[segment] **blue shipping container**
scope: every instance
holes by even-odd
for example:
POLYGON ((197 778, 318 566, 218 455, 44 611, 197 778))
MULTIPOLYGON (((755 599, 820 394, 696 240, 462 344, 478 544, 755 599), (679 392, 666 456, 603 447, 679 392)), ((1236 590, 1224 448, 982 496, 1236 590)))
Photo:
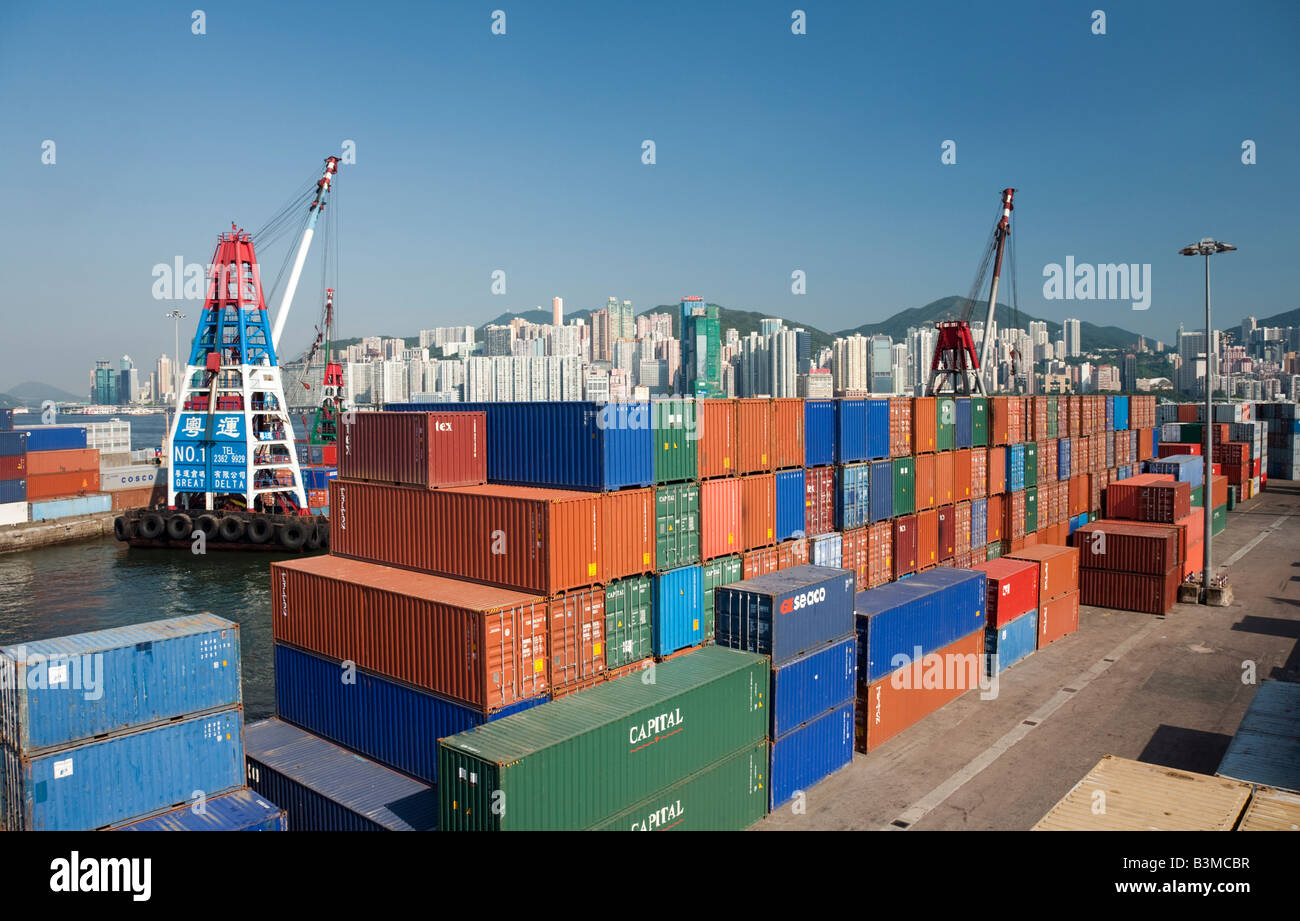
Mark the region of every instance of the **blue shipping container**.
POLYGON ((868 451, 868 424, 867 399, 839 399, 835 401, 836 411, 836 463, 846 463, 867 460, 869 456, 868 451))
POLYGON ((856 676, 857 662, 856 635, 851 635, 841 641, 806 654, 771 671, 771 690, 769 705, 771 711, 770 738, 777 739, 846 701, 854 700, 856 693, 856 676))
POLYGON ((95 830, 191 802, 195 789, 210 797, 243 786, 244 764, 241 709, 236 708, 117 735, 27 757, 6 746, 0 746, 4 782, 0 783, 0 813, 8 830, 95 830))
POLYGON ((202 812, 196 812, 194 805, 187 805, 163 814, 116 827, 110 830, 121 831, 288 831, 286 812, 248 788, 208 799, 202 812))
POLYGON ((12 431, 13 425, 13 412, 12 408, 2 408, 0 411, 0 432, 8 432, 12 431))
POLYGON ((868 524, 872 520, 870 512, 871 493, 869 487, 873 463, 857 463, 836 467, 836 499, 835 516, 836 528, 841 531, 852 530, 868 524))
POLYGON ((986 673, 990 676, 997 674, 1017 663, 1036 650, 1037 644, 1038 610, 1034 609, 1017 617, 1000 627, 986 627, 985 641, 986 673))
POLYGON ((1192 489, 1204 483, 1204 458, 1197 455, 1173 455, 1147 462, 1148 472, 1173 475, 1176 481, 1191 483, 1192 489))
POLYGON ((800 791, 804 791, 852 761, 854 741, 854 700, 850 699, 821 717, 789 733, 772 744, 772 766, 769 779, 771 794, 771 808, 775 810, 790 800, 800 791))
POLYGON ((113 507, 111 494, 102 493, 83 496, 31 502, 30 517, 31 521, 52 520, 108 512, 113 507))
POLYGON ((87 447, 87 435, 85 427, 54 427, 35 426, 21 428, 14 431, 27 432, 26 448, 28 452, 37 452, 55 450, 83 449, 87 447))
POLYGON ((1022 491, 1025 487, 1025 446, 1021 442, 1007 446, 1006 454, 1006 482, 1007 492, 1015 492, 1022 491))
POLYGON ((776 526, 775 539, 777 543, 796 537, 804 536, 806 524, 805 517, 807 499, 804 470, 800 468, 784 470, 775 472, 775 522, 776 526))
POLYGON ((970 398, 955 398, 956 419, 955 424, 954 447, 958 450, 973 447, 972 407, 970 398))
POLYGON ((987 499, 976 499, 971 501, 971 548, 979 548, 984 546, 988 543, 987 536, 987 499))
POLYGON ((848 635, 854 628, 854 576, 850 570, 804 565, 719 587, 715 594, 715 640, 718 645, 770 656, 774 668, 848 635))
POLYGON ((1113 422, 1115 431, 1129 431, 1130 405, 1129 396, 1118 396, 1114 398, 1113 422))
POLYGON ((1057 458, 1058 463, 1057 480, 1068 480, 1071 475, 1071 455, 1072 439, 1064 437, 1058 439, 1057 458))
MULTIPOLYGON (((1152 429, 1152 457, 1158 457, 1159 452, 1158 451, 1161 440, 1160 426, 1157 426, 1152 429)), ((1146 460, 1148 458, 1141 458, 1142 460, 1146 460)))
POLYGON ((838 567, 842 566, 842 535, 838 533, 829 533, 810 538, 810 545, 809 558, 811 565, 820 566, 838 567))
POLYGON ((890 457, 890 399, 872 399, 867 401, 867 458, 874 460, 890 457))
POLYGON ((833 464, 836 454, 836 441, 835 402, 831 400, 805 400, 804 405, 805 435, 805 467, 827 466, 833 464))
POLYGON ((874 523, 893 518, 893 463, 890 459, 871 463, 870 484, 870 522, 874 523))
POLYGON ((27 436, 25 432, 11 432, 0 432, 0 456, 12 456, 27 453, 27 436))
POLYGON ((274 652, 274 676, 277 714, 283 719, 392 768, 435 785, 437 740, 546 702, 544 697, 520 702, 486 716, 477 710, 358 669, 354 672, 355 684, 343 683, 341 664, 276 642, 274 652))
POLYGON ((655 656, 666 656, 678 650, 703 643, 702 567, 695 565, 655 574, 653 578, 652 599, 652 615, 653 627, 652 646, 655 656))
POLYGON ((328 489, 330 480, 337 476, 337 467, 327 467, 319 466, 302 468, 304 488, 319 490, 328 489))
POLYGON ((565 401, 561 402, 416 403, 389 405, 389 409, 403 411, 480 411, 486 413, 488 478, 490 482, 598 491, 653 484, 654 434, 651 403, 645 402, 606 403, 565 401))
POLYGON ((0 480, 0 503, 8 503, 25 501, 27 495, 25 479, 11 479, 9 480, 0 480))
POLYGON ((245 732, 248 783, 255 791, 282 806, 288 814, 289 828, 296 831, 421 831, 437 829, 438 807, 436 789, 385 767, 280 720, 271 719, 248 725, 245 732))
POLYGON ((1300 793, 1300 684, 1266 678, 1260 684, 1218 768, 1218 775, 1237 780, 1300 793))
POLYGON ((0 650, 0 744, 27 754, 201 712, 227 708, 241 703, 239 624, 208 613, 7 646, 0 650))
POLYGON ((856 597, 859 662, 859 681, 869 685, 915 660, 918 648, 921 656, 932 653, 955 641, 985 628, 986 577, 983 572, 939 567, 902 581, 891 583, 861 592, 856 597))

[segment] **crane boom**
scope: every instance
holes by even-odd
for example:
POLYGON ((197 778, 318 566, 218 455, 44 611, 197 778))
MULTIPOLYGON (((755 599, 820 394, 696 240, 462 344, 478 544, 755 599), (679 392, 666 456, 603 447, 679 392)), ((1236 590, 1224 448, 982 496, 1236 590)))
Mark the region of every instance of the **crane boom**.
POLYGON ((1012 200, 1015 189, 1009 188, 1003 190, 1002 197, 1003 207, 1001 217, 995 229, 996 248, 987 314, 981 348, 978 372, 982 377, 986 374, 992 352, 992 333, 997 301, 997 295, 1005 249, 1006 239, 1010 233, 1009 218, 1013 209, 1012 200))
POLYGON ((277 348, 286 322, 291 304, 320 215, 325 206, 333 175, 337 172, 339 157, 326 157, 324 172, 317 184, 317 191, 309 210, 309 218, 298 248, 290 275, 279 305, 272 332, 272 345, 277 348))

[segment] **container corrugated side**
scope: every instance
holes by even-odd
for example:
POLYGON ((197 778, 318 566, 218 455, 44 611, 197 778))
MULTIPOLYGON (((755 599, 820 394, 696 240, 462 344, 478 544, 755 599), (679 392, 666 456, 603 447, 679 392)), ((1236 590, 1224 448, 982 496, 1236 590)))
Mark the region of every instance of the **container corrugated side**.
POLYGON ((952 452, 956 447, 955 430, 957 413, 955 401, 949 397, 939 397, 936 401, 936 450, 940 452, 952 452))
POLYGON ((24 752, 38 751, 206 711, 241 704, 239 624, 204 612, 140 625, 109 629, 0 648, 0 744, 24 752))
POLYGON ((722 587, 716 595, 716 642, 720 645, 770 656, 774 665, 778 666, 851 633, 854 628, 853 600, 855 583, 852 573, 847 570, 810 566, 796 567, 722 587))
POLYGON ((1036 611, 1039 603, 1038 566, 1030 561, 1000 558, 988 561, 973 567, 985 573, 987 585, 986 603, 987 607, 986 619, 988 628, 1000 627, 1030 611, 1036 611))
POLYGON ((246 788, 205 799, 201 813, 192 803, 152 817, 113 827, 112 831, 288 831, 286 811, 246 788))
POLYGON ((734 401, 736 416, 736 473, 743 474, 771 471, 773 465, 773 432, 771 402, 768 398, 745 398, 734 401))
MULTIPOLYGON (((874 463, 857 463, 839 466, 835 468, 838 485, 836 492, 836 528, 842 531, 855 529, 864 526, 872 521, 870 504, 871 500, 870 477, 874 463)), ((876 462, 883 465, 892 469, 890 462, 876 462)), ((892 508, 892 495, 889 502, 892 508)))
POLYGON ((648 576, 637 576, 609 582, 605 587, 605 652, 607 669, 612 670, 653 656, 653 620, 652 579, 648 576))
POLYGON ((836 468, 832 467, 810 468, 805 470, 805 531, 807 535, 814 536, 836 530, 837 497, 836 480, 836 468))
POLYGON ((87 433, 85 427, 43 426, 20 426, 13 429, 14 433, 26 433, 25 449, 28 453, 57 450, 83 449, 87 447, 87 433))
POLYGON ((1039 568, 1039 595, 1041 603, 1079 589, 1080 552, 1077 547, 1039 544, 1016 551, 1008 556, 1037 563, 1039 568))
POLYGON ((343 682, 343 664, 277 642, 274 646, 274 672, 277 715, 284 720, 389 767, 430 783, 437 783, 435 740, 547 702, 544 697, 523 701, 489 714, 361 669, 350 670, 354 683, 343 682))
POLYGON ((778 398, 771 401, 772 419, 772 464, 775 469, 780 469, 805 466, 805 438, 803 400, 799 398, 778 398))
POLYGON ((892 483, 893 489, 892 512, 895 517, 912 514, 917 510, 915 458, 911 457, 893 459, 892 483))
POLYGON ((912 444, 911 409, 911 402, 909 398, 899 397, 890 399, 890 456, 895 459, 913 454, 912 444))
POLYGON ((481 484, 487 482, 487 417, 485 412, 351 412, 343 414, 337 448, 339 475, 348 478, 386 482, 429 488, 481 484))
POLYGON ((856 691, 857 662, 856 635, 851 636, 814 650, 772 670, 770 701, 771 716, 770 737, 776 740, 846 701, 852 701, 856 691))
POLYGON ((741 526, 741 481, 736 478, 727 477, 703 481, 700 485, 700 506, 701 556, 706 560, 739 552, 745 549, 741 526))
POLYGON ((836 411, 836 452, 835 463, 840 464, 864 461, 869 459, 868 443, 868 424, 867 399, 839 399, 835 401, 836 411))
POLYGON ((653 575, 653 651, 656 656, 666 656, 680 649, 700 644, 704 641, 702 594, 702 574, 700 566, 689 566, 653 575))
POLYGON ((910 662, 918 646, 923 654, 933 652, 975 631, 983 631, 986 625, 986 580, 983 572, 940 567, 901 581, 858 593, 855 603, 859 658, 859 681, 868 684, 876 682, 898 668, 899 659, 910 662))
POLYGON ((843 535, 839 532, 821 535, 809 539, 809 561, 811 565, 840 568, 843 560, 843 535))
POLYGON ((873 461, 870 466, 869 482, 870 500, 870 510, 869 519, 871 523, 883 522, 894 516, 893 500, 894 496, 894 486, 893 482, 894 462, 889 460, 873 461))
POLYGON ((653 469, 655 483, 664 483, 696 480, 698 475, 698 450, 695 440, 697 429, 696 403, 692 400, 666 399, 653 402, 654 430, 654 456, 653 469))
POLYGON ((867 458, 874 460, 882 459, 891 457, 891 401, 887 399, 868 399, 866 403, 866 418, 867 458))
POLYGON ((772 808, 777 808, 851 762, 854 749, 854 700, 850 699, 772 742, 772 763, 770 775, 771 800, 772 808))
POLYGON ((735 555, 713 559, 701 565, 702 591, 703 629, 706 641, 711 641, 715 633, 715 609, 716 589, 723 585, 742 580, 744 564, 741 556, 735 555))
POLYGON ((708 646, 657 665, 654 683, 643 682, 638 674, 625 677, 443 741, 438 745, 440 823, 445 830, 568 830, 589 828, 609 820, 747 746, 756 746, 767 735, 768 662, 764 657, 708 646), (504 810, 492 808, 503 796, 510 807, 504 810))
POLYGON ((836 447, 835 400, 804 400, 805 449, 804 467, 816 467, 834 464, 836 455, 836 447))
POLYGON ((596 826, 591 830, 620 831, 737 831, 746 829, 761 819, 768 811, 770 754, 769 744, 766 739, 725 758, 596 826))
POLYGON ((249 724, 245 731, 247 779, 252 790, 285 808, 291 831, 413 831, 436 830, 438 807, 435 789, 276 718, 249 724))
POLYGON ((994 675, 1020 662, 1038 648, 1038 610, 1035 608, 999 626, 986 628, 985 647, 988 675, 994 675))
POLYGON ((1250 802, 1237 827, 1236 831, 1300 831, 1300 794, 1263 787, 1256 787, 1250 802))
POLYGON ((710 398, 696 400, 697 428, 697 463, 698 473, 701 479, 724 476, 734 476, 737 471, 737 438, 735 401, 731 399, 710 398))
POLYGON ((112 507, 112 497, 109 493, 71 498, 64 498, 42 501, 30 501, 29 506, 29 515, 31 521, 55 520, 110 511, 112 507))
POLYGON ((1172 525, 1163 528, 1123 521, 1101 520, 1094 523, 1084 522, 1074 526, 1071 536, 1072 544, 1079 549, 1081 568, 1125 571, 1162 575, 1179 564, 1179 537, 1177 528, 1172 525))
POLYGON ((774 475, 775 519, 775 540, 779 542, 798 537, 804 536, 806 523, 806 486, 804 469, 778 470, 774 475))
POLYGON ((750 550, 768 546, 776 542, 775 475, 769 473, 746 476, 739 479, 740 495, 741 550, 750 550))
POLYGON ((1219 776, 1300 793, 1300 684, 1266 678, 1260 684, 1229 745, 1217 770, 1219 776))
POLYGON ((200 789, 209 797, 243 786, 244 762, 241 709, 236 707, 25 757, 6 746, 0 746, 3 780, 0 790, 0 813, 8 830, 66 831, 95 830, 192 802, 193 792, 200 789))
POLYGON ((26 455, 25 472, 26 477, 55 474, 78 473, 92 471, 98 473, 100 466, 99 450, 87 448, 45 451, 35 451, 26 455))
MULTIPOLYGON (((607 580, 650 572, 655 568, 659 542, 660 515, 665 511, 665 497, 675 497, 683 490, 675 486, 653 488, 629 489, 601 494, 599 511, 601 572, 602 578, 607 580)), ((690 536, 684 536, 682 542, 686 551, 691 552, 690 536)), ((698 534, 694 533, 694 553, 698 556, 698 534)), ((692 510, 688 509, 691 524, 696 520, 692 510)), ((695 490, 694 484, 686 484, 687 490, 695 490)), ((677 504, 673 501, 670 505, 675 512, 677 504)))

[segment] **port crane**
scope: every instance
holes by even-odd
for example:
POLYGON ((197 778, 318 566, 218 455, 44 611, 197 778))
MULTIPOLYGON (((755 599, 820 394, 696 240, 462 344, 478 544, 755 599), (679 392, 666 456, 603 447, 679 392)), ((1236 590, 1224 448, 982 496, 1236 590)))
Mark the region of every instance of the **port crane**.
MULTIPOLYGON (((999 288, 1005 255, 1011 275, 1011 306, 1013 327, 1018 326, 1018 308, 1016 296, 1014 245, 1008 246, 1011 234, 1010 219, 1016 189, 1006 188, 1002 192, 999 216, 959 319, 936 322, 937 338, 927 394, 985 395, 996 387, 996 377, 990 382, 986 382, 993 353, 993 329, 999 288), (981 347, 977 353, 970 322, 976 300, 983 288, 991 265, 992 271, 981 347)), ((1021 376, 1021 357, 1014 343, 1012 349, 1013 376, 1018 381, 1021 376)))

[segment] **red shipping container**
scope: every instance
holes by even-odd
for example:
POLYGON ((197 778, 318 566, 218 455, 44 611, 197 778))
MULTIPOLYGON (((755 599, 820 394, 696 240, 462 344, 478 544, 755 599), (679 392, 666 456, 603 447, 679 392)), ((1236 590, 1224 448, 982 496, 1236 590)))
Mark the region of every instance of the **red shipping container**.
POLYGON ((1142 474, 1109 484, 1105 494, 1105 510, 1107 517, 1138 520, 1140 505, 1141 487, 1152 483, 1173 482, 1172 474, 1142 474))
MULTIPOLYGON (((1250 464, 1232 464, 1228 465, 1221 465, 1226 475, 1229 484, 1234 485, 1241 485, 1252 478, 1250 464)), ((29 499, 31 496, 31 478, 29 473, 29 499)))
POLYGON ((950 560, 957 551, 957 511, 955 505, 942 505, 936 510, 937 518, 937 541, 938 561, 950 560))
MULTIPOLYGON (((100 475, 98 469, 81 471, 32 475, 29 468, 26 478, 26 496, 28 501, 79 496, 98 492, 100 487, 100 475)), ((28 455, 30 468, 30 458, 41 452, 35 452, 28 455)))
POLYGON ((434 490, 334 479, 330 483, 330 547, 333 554, 548 595, 603 582, 600 560, 600 494, 495 484, 434 490))
POLYGON ((777 546, 778 558, 777 569, 781 570, 809 564, 809 550, 807 538, 800 538, 781 543, 777 546))
POLYGON ((729 477, 702 481, 700 485, 700 525, 702 558, 706 560, 742 551, 741 514, 741 480, 729 477))
POLYGON ((987 497, 986 514, 987 518, 986 533, 986 544, 998 542, 1003 538, 1003 527, 1004 509, 1003 494, 994 494, 987 497))
POLYGON ((308 508, 319 508, 328 506, 329 498, 329 494, 327 489, 313 489, 307 491, 308 508))
POLYGON ((737 445, 737 474, 755 473, 773 470, 773 414, 769 399, 762 398, 748 398, 735 400, 737 445))
POLYGON ((937 421, 936 414, 936 399, 932 397, 917 397, 912 399, 912 422, 911 427, 915 454, 930 453, 936 450, 937 421))
POLYGON ((362 668, 432 692, 487 712, 544 694, 548 688, 548 603, 538 596, 332 556, 315 557, 271 564, 273 639, 336 660, 352 661, 362 668))
POLYGON ((971 461, 970 476, 971 490, 970 494, 972 499, 985 498, 989 493, 988 466, 988 449, 981 447, 971 449, 970 454, 971 461))
POLYGON ((655 567, 656 539, 656 497, 654 488, 642 488, 600 493, 602 573, 605 581, 652 572, 655 567))
POLYGON ((975 565, 975 568, 984 572, 987 578, 987 624, 991 627, 1001 627, 1023 614, 1037 609, 1039 603, 1038 582, 1038 566, 1035 562, 1006 558, 998 558, 975 565))
MULTIPOLYGON (((1139 488, 1138 516, 1140 520, 1172 523, 1191 514, 1191 485, 1187 482, 1150 483, 1139 488)), ((1116 483, 1107 489, 1113 489, 1116 483)))
POLYGON ((913 454, 912 440, 911 411, 911 401, 909 397, 890 398, 890 456, 895 458, 908 456, 913 454))
POLYGON ((869 535, 867 587, 876 587, 890 581, 893 577, 893 527, 891 521, 882 521, 869 526, 869 535))
POLYGON ((24 479, 26 474, 26 453, 16 455, 0 456, 0 480, 24 479))
POLYGON ((1228 489, 1229 485, 1227 478, 1223 476, 1213 476, 1211 489, 1212 495, 1211 510, 1220 506, 1227 502, 1228 489))
POLYGON ((962 449, 952 453, 953 461, 953 496, 955 500, 967 500, 978 497, 972 496, 972 449, 962 449))
POLYGON ((1095 405, 1091 397, 1084 395, 1081 399, 1081 434, 1087 436, 1097 429, 1094 409, 1095 405))
POLYGON ((1106 479, 1103 473, 1095 473, 1082 477, 1087 483, 1088 506, 1087 511, 1100 513, 1102 508, 1101 497, 1106 485, 1106 479))
POLYGON ((582 590, 566 592, 551 598, 549 604, 549 639, 550 683, 552 690, 580 683, 600 675, 605 671, 606 659, 604 636, 605 616, 604 606, 605 596, 604 589, 599 586, 582 590))
POLYGON ((1012 554, 1015 558, 1035 562, 1039 569, 1039 597, 1042 604, 1077 590, 1079 586, 1080 553, 1077 547, 1040 544, 1012 554))
POLYGON ((984 671, 984 632, 982 628, 868 685, 860 686, 855 711, 855 748, 861 752, 870 752, 886 741, 969 690, 979 688, 984 671))
POLYGON ((935 454, 935 484, 936 502, 940 505, 950 504, 960 497, 964 498, 967 490, 963 489, 960 495, 955 492, 955 484, 956 452, 946 451, 935 454))
POLYGON ((915 509, 919 511, 935 507, 937 503, 936 474, 936 457, 933 453, 914 457, 914 468, 915 472, 914 485, 915 509))
POLYGON ((338 459, 337 444, 319 445, 321 453, 321 464, 328 466, 337 466, 338 459))
POLYGON ((98 448, 28 452, 26 456, 26 477, 94 471, 97 475, 100 465, 98 448))
POLYGON ((1024 402, 1019 398, 998 396, 989 398, 989 446, 1002 446, 1021 442, 1021 414, 1024 402))
POLYGON ((749 550, 774 544, 775 526, 775 475, 771 473, 740 477, 740 506, 742 549, 749 550))
POLYGON ((1159 458, 1180 455, 1193 455, 1202 456, 1201 445, 1197 443, 1160 442, 1157 453, 1159 458))
POLYGON ((700 479, 735 475, 737 461, 736 405, 734 399, 703 399, 695 401, 698 442, 697 456, 700 479))
POLYGON ((841 537, 842 557, 841 566, 853 573, 858 591, 868 587, 868 564, 870 540, 870 527, 867 526, 843 532, 841 537))
POLYGON ((161 482, 151 486, 146 486, 123 490, 114 490, 110 492, 113 512, 139 508, 154 508, 165 506, 167 495, 166 484, 161 482))
POLYGON ((990 447, 987 453, 987 493, 990 497, 996 494, 1006 493, 1006 447, 990 447))
POLYGON ((1066 398, 1069 406, 1070 426, 1069 435, 1073 438, 1077 438, 1087 433, 1082 424, 1082 397, 1077 395, 1072 395, 1066 398))
POLYGON ((1026 493, 1023 490, 1007 494, 1007 498, 1003 505, 1004 519, 1002 525, 1002 532, 1004 539, 1021 540, 1025 537, 1025 507, 1026 493))
POLYGON ((892 520, 893 535, 892 546, 893 558, 892 577, 896 579, 903 575, 916 572, 918 564, 918 532, 916 515, 906 515, 892 520))
POLYGON ((804 466, 805 457, 804 404, 803 398, 779 398, 771 401, 772 411, 772 438, 773 466, 778 469, 804 466))
POLYGON ((743 577, 747 579, 778 571, 779 567, 779 556, 777 548, 772 547, 745 552, 742 558, 743 577))
POLYGON ((351 412, 343 414, 338 446, 339 476, 344 478, 429 488, 483 484, 487 481, 486 414, 482 412, 351 412))
POLYGON ((954 553, 960 555, 968 552, 971 548, 971 535, 972 513, 970 502, 958 502, 955 507, 955 524, 954 553))
POLYGON ((1180 567, 1176 566, 1161 575, 1093 569, 1081 569, 1080 596, 1083 604, 1099 607, 1166 615, 1175 603, 1182 578, 1180 567))
POLYGON ((938 538, 938 509, 932 509, 920 512, 916 515, 917 559, 917 570, 924 570, 933 567, 939 561, 938 538))
POLYGON ((1197 403, 1184 403, 1178 405, 1178 421, 1194 423, 1200 420, 1200 412, 1201 406, 1197 403))
POLYGON ((805 469, 805 533, 809 536, 814 536, 835 530, 835 470, 832 466, 805 469))

